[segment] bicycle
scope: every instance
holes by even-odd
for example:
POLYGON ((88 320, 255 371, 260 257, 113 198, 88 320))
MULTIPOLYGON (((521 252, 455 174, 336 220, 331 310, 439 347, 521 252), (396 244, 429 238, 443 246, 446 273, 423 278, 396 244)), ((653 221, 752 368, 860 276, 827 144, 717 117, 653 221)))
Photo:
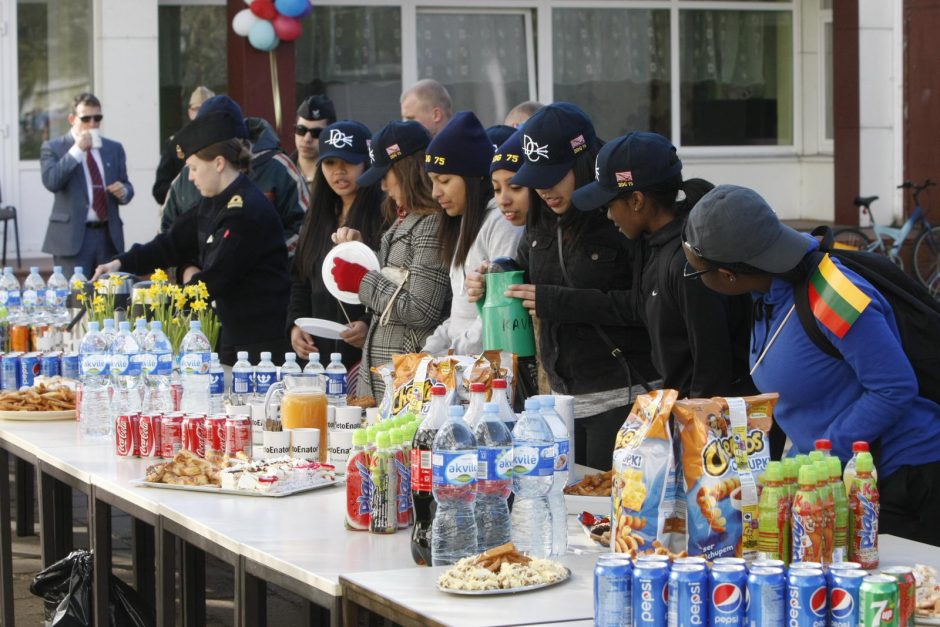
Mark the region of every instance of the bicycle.
POLYGON ((913 275, 926 287, 935 298, 940 298, 940 225, 932 225, 927 218, 919 200, 920 194, 937 183, 927 179, 921 185, 908 180, 897 187, 900 189, 912 189, 915 208, 911 215, 900 228, 878 225, 870 208, 871 203, 878 199, 878 196, 858 197, 854 200, 854 205, 860 208, 868 217, 875 236, 874 241, 858 228, 846 228, 835 231, 834 236, 836 243, 849 248, 884 254, 903 270, 905 265, 900 254, 902 246, 915 226, 919 226, 922 232, 915 241, 912 254, 913 275))

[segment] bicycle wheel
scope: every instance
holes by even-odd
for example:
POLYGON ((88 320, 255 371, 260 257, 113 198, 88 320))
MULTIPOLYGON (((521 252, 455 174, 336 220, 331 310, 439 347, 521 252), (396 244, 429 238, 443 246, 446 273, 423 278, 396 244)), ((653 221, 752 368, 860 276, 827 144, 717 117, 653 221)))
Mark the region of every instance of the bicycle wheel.
POLYGON ((852 250, 864 250, 872 243, 869 237, 864 233, 858 229, 852 228, 843 228, 835 231, 833 235, 835 243, 837 248, 842 248, 852 250))
MULTIPOLYGON (((915 277, 926 287, 931 290, 940 289, 940 226, 935 226, 925 231, 919 236, 914 245, 912 256, 915 277)), ((934 293, 935 297, 939 295, 934 293)))

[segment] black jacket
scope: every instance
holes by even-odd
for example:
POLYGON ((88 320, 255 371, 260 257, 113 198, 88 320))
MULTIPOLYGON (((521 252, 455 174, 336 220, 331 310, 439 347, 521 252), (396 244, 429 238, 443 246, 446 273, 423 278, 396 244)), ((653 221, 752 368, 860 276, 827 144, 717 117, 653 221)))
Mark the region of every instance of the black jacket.
POLYGON ((152 189, 152 194, 156 202, 162 206, 165 202, 170 187, 174 179, 179 175, 185 164, 185 162, 177 156, 176 147, 175 136, 171 136, 164 145, 156 172, 155 179, 152 189))
MULTIPOLYGON (((577 395, 626 387, 628 383, 625 372, 593 325, 599 325, 640 375, 650 382, 657 377, 650 358, 650 343, 647 330, 633 312, 634 295, 631 289, 638 246, 623 236, 602 212, 591 212, 578 240, 563 241, 565 264, 574 288, 567 287, 559 261, 556 230, 543 224, 528 228, 520 243, 517 257, 520 264, 527 272, 529 282, 536 285, 536 312, 541 321, 539 343, 541 361, 554 391, 577 395)), ((635 376, 631 384, 640 384, 635 376)))
POLYGON ((127 252, 117 257, 121 262, 122 270, 140 274, 160 268, 193 264, 202 269, 190 282, 203 281, 215 303, 221 326, 222 347, 257 343, 282 338, 290 289, 287 267, 287 254, 281 221, 270 200, 242 173, 232 184, 215 197, 202 199, 195 210, 184 213, 173 224, 169 232, 160 234, 149 243, 135 245, 127 252))
POLYGON ((686 260, 680 243, 684 220, 678 218, 647 238, 649 253, 642 275, 642 314, 651 335, 653 363, 664 379, 663 387, 677 389, 682 397, 697 398, 746 394, 755 392, 748 373, 747 358, 749 339, 748 315, 750 304, 749 296, 726 297, 706 287, 702 280, 683 277, 686 260))

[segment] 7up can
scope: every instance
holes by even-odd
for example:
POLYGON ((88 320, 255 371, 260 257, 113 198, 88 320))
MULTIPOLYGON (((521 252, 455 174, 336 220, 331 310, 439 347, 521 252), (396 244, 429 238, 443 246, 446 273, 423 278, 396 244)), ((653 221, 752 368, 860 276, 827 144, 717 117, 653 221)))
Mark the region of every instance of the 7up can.
POLYGON ((860 627, 898 627, 899 623, 898 600, 898 586, 896 580, 890 576, 880 575, 864 577, 859 592, 860 614, 860 627))

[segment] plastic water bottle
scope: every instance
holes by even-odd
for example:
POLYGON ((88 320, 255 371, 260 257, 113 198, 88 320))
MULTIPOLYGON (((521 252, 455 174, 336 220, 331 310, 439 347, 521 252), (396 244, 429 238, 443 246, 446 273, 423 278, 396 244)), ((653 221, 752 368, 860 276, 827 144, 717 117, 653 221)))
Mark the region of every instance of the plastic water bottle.
POLYGON ((130 324, 127 320, 120 322, 119 328, 111 347, 111 372, 113 391, 111 402, 111 417, 112 421, 120 415, 127 415, 139 412, 141 407, 141 391, 140 386, 141 376, 140 347, 130 328, 130 324))
POLYGON ((232 405, 241 406, 248 405, 251 395, 253 391, 252 387, 253 369, 249 361, 249 355, 247 351, 239 351, 237 354, 237 360, 232 369, 232 384, 231 388, 230 401, 232 405))
POLYGON ((303 371, 304 374, 316 374, 325 375, 325 369, 320 361, 320 354, 315 352, 309 354, 309 360, 303 371))
POLYGON ((432 524, 431 547, 433 566, 454 564, 460 559, 477 553, 477 531, 474 513, 478 459, 476 441, 471 431, 463 419, 463 407, 451 405, 448 409, 448 418, 435 437, 432 452, 432 471, 433 493, 437 508, 432 524))
POLYGON ((552 520, 548 496, 552 488, 555 444, 552 430, 540 413, 540 401, 530 398, 525 400, 525 411, 513 430, 513 490, 515 497, 511 518, 512 524, 512 540, 518 550, 536 558, 546 558, 551 554, 553 546, 552 520))
POLYGON ((115 322, 113 318, 106 318, 103 322, 103 326, 101 332, 105 338, 108 346, 110 347, 114 341, 117 331, 115 326, 115 322))
POLYGON ((13 271, 13 267, 4 267, 3 271, 3 275, 0 279, 0 305, 6 306, 10 318, 18 317, 21 313, 22 302, 21 299, 21 286, 13 271))
POLYGON ((202 331, 200 320, 191 320, 189 330, 180 344, 180 370, 182 381, 182 396, 180 404, 181 411, 188 413, 209 413, 209 402, 211 347, 208 339, 202 331))
POLYGON ((299 374, 303 371, 296 360, 297 356, 294 352, 287 352, 284 356, 284 362, 279 371, 278 376, 278 380, 280 380, 286 375, 299 374))
POLYGON ((146 341, 146 337, 149 332, 146 319, 142 317, 138 317, 135 321, 132 333, 134 337, 137 341, 142 351, 146 341))
POLYGON ((40 275, 38 267, 33 266, 23 284, 22 299, 22 306, 24 313, 33 320, 38 320, 45 317, 43 312, 46 286, 45 282, 40 275))
POLYGON ((517 417, 510 404, 508 385, 506 379, 494 379, 491 384, 492 390, 491 402, 496 402, 499 406, 499 415, 508 429, 511 433, 517 421, 517 417))
POLYGON ((67 321, 68 315, 66 309, 67 300, 70 291, 68 281, 62 272, 62 266, 54 266, 52 274, 47 282, 45 296, 45 304, 50 320, 54 322, 62 322, 67 321))
POLYGON ((570 456, 569 447, 569 434, 563 420, 555 409, 555 397, 551 395, 544 395, 539 397, 540 405, 540 412, 548 424, 553 434, 555 445, 554 468, 552 489, 549 494, 549 502, 552 516, 553 538, 552 557, 563 556, 567 551, 567 510, 564 495, 564 489, 568 482, 570 456))
POLYGON ((173 351, 171 342, 162 330, 162 322, 155 320, 150 323, 150 330, 144 338, 143 345, 142 371, 144 379, 144 396, 142 404, 142 411, 146 413, 154 413, 173 412, 174 406, 171 385, 171 377, 173 373, 173 351))
POLYGON ((509 542, 511 538, 511 524, 507 500, 512 491, 513 445, 512 435, 499 416, 499 404, 494 402, 486 402, 482 413, 473 430, 478 447, 477 493, 474 507, 479 551, 484 551, 509 542))
POLYGON ((347 370, 342 363, 342 357, 341 353, 331 353, 331 361, 325 372, 328 379, 327 384, 327 401, 329 405, 338 406, 345 406, 347 395, 347 370))
POLYGON ((89 437, 108 438, 113 433, 113 423, 110 419, 110 400, 109 379, 110 353, 109 348, 99 330, 99 324, 93 321, 88 323, 88 331, 83 339, 80 347, 82 392, 80 412, 82 434, 89 437))
POLYGON ((87 283, 88 279, 84 274, 84 270, 82 266, 75 266, 72 274, 68 281, 70 290, 76 290, 76 283, 87 283))
POLYGON ((276 381, 276 368, 272 361, 270 352, 265 351, 260 353, 260 360, 254 369, 254 398, 262 402, 265 398, 269 387, 276 381))
POLYGON ((214 352, 210 354, 210 413, 215 414, 221 414, 225 413, 225 373, 219 359, 218 353, 214 352))
POLYGON ((463 419, 473 431, 477 424, 482 417, 486 400, 486 385, 483 383, 470 383, 470 391, 469 404, 463 419))

